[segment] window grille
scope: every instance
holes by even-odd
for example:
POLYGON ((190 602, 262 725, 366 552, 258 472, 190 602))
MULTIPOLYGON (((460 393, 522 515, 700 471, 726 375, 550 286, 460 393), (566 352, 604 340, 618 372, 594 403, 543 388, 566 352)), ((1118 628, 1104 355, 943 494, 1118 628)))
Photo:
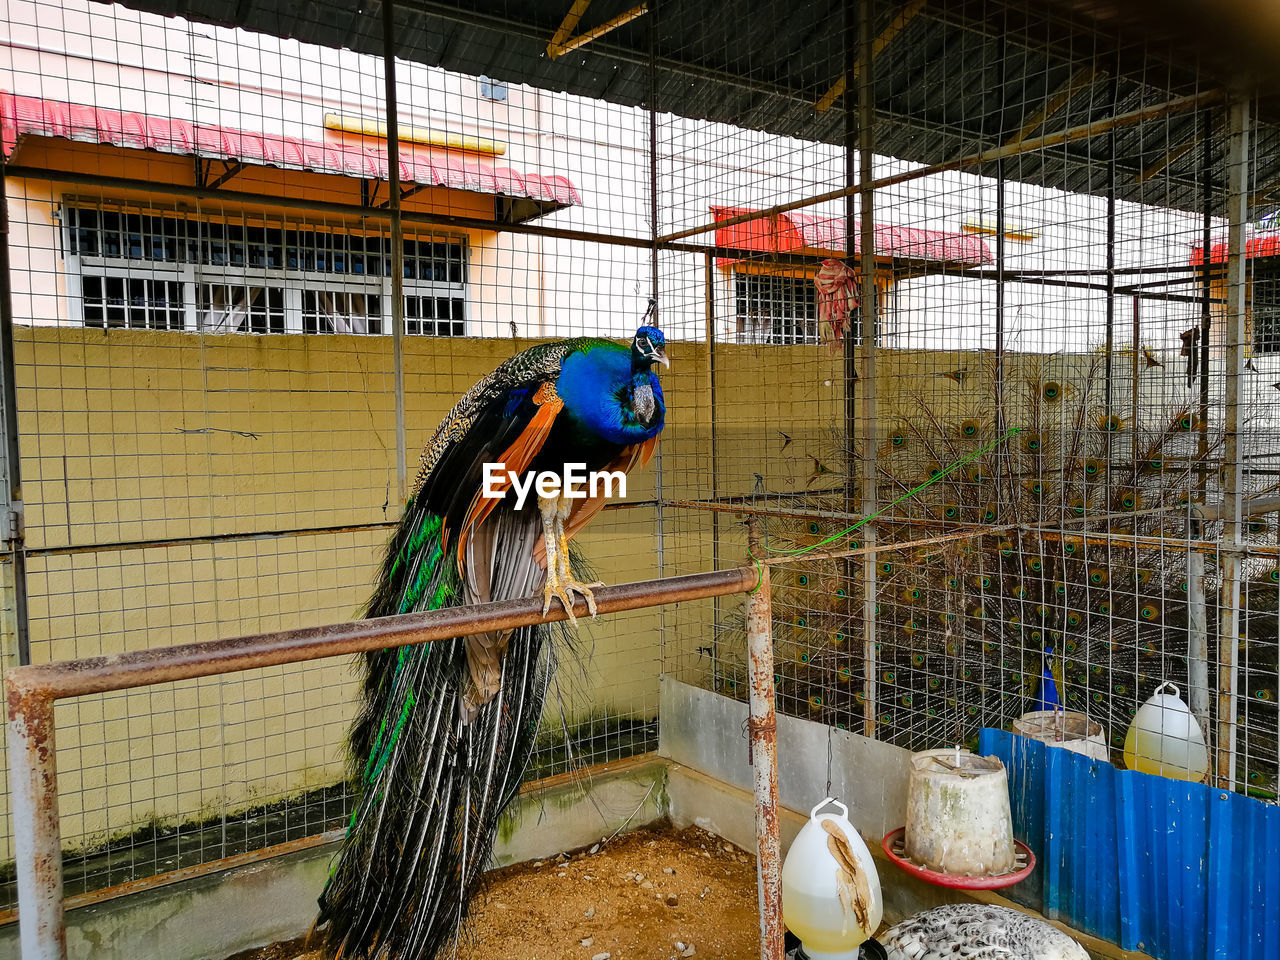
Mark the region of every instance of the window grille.
POLYGON ((1252 349, 1256 355, 1280 354, 1280 263, 1275 259, 1257 259, 1253 264, 1251 316, 1252 328, 1252 349))
POLYGON ((129 277, 105 273, 85 276, 82 281, 84 325, 98 327, 125 327, 137 329, 183 329, 185 318, 182 284, 176 281, 142 277, 129 277))
POLYGON ((741 343, 791 344, 818 343, 816 294, 812 279, 808 277, 745 274, 738 271, 734 276, 737 329, 737 340, 741 343))
MULTIPOLYGON (((266 334, 386 333, 390 331, 390 245, 388 236, 282 224, 260 225, 224 221, 165 212, 141 213, 69 203, 64 207, 67 241, 66 259, 73 318, 87 326, 266 334)), ((414 237, 404 240, 405 333, 414 335, 466 336, 467 246, 462 239, 414 237)))

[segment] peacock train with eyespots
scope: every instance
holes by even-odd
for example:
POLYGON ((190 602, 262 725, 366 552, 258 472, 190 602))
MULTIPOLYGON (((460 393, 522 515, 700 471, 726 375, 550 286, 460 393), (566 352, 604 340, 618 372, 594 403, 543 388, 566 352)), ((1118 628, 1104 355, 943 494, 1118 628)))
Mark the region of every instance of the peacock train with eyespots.
MULTIPOLYGON (((876 457, 878 504, 893 504, 875 523, 878 542, 904 546, 876 553, 876 634, 869 657, 863 647, 865 591, 862 560, 808 559, 802 555, 774 572, 776 664, 779 706, 792 713, 859 731, 869 728, 913 750, 975 740, 979 726, 1007 726, 1023 712, 1058 705, 1102 721, 1116 758, 1136 709, 1164 679, 1187 689, 1191 605, 1186 538, 1213 540, 1215 521, 1197 519, 1195 505, 1220 498, 1221 432, 1195 408, 1155 389, 1138 424, 1126 417, 1120 396, 1106 397, 1101 354, 1070 357, 1023 356, 1009 359, 997 405, 994 362, 973 356, 962 376, 905 379, 890 403, 876 457)), ((1277 763, 1276 730, 1276 568, 1273 560, 1246 569, 1240 654, 1241 788, 1274 800, 1277 763)), ((850 524, 844 491, 806 492, 802 502, 812 516, 765 521, 773 550, 795 554, 814 546, 858 547, 859 533, 838 537, 850 524)), ((1211 554, 1204 567, 1204 633, 1210 653, 1210 688, 1216 690, 1218 574, 1211 554)), ((814 484, 839 481, 844 438, 835 435, 802 454, 814 459, 814 484)), ((718 667, 722 691, 745 696, 745 657, 729 655, 718 667)), ((1253 542, 1276 542, 1275 520, 1253 517, 1244 532, 1253 542)))
MULTIPOLYGON (((520 788, 539 726, 553 657, 546 625, 371 653, 364 657, 363 704, 350 734, 351 778, 359 791, 349 828, 322 896, 317 929, 330 956, 360 960, 431 960, 456 938, 492 849, 500 815, 520 788)), ((664 424, 666 406, 654 366, 668 363, 662 332, 642 325, 628 347, 605 339, 574 339, 534 346, 505 361, 468 391, 442 421, 425 448, 416 482, 385 554, 367 616, 378 617, 539 595, 545 610, 557 599, 572 616, 575 594, 595 610, 592 586, 577 579, 570 558, 570 541, 605 504, 604 490, 573 499, 565 492, 517 507, 509 476, 484 496, 485 464, 499 464, 518 477, 548 471, 564 476, 566 463, 583 464, 586 470, 628 471, 649 462, 664 424)))

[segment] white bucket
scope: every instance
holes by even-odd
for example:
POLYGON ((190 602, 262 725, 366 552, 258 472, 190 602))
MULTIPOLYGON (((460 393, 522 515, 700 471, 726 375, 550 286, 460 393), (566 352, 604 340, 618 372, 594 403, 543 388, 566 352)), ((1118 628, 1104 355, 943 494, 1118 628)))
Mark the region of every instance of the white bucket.
POLYGON ((995 757, 980 757, 958 747, 915 753, 911 760, 904 845, 906 858, 933 870, 956 876, 998 876, 1016 869, 1007 776, 1003 764, 995 757))
POLYGON ((883 917, 882 893, 875 865, 867 846, 847 818, 847 806, 829 797, 812 809, 810 821, 800 831, 788 851, 781 875, 783 921, 801 940, 810 960, 857 960, 860 945, 878 929, 883 917), (840 808, 840 814, 818 812, 830 804, 840 808))
POLYGON ((1026 713, 1012 724, 1014 733, 1040 741, 1051 747, 1062 748, 1104 762, 1109 762, 1110 757, 1105 730, 1100 723, 1091 720, 1083 713, 1059 710, 1040 710, 1026 713))

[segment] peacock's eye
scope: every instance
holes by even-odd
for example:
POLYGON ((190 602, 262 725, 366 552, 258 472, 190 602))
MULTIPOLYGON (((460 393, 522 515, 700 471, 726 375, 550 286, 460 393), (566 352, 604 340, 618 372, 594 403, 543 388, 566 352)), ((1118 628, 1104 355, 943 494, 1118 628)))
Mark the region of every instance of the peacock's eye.
POLYGON ((807 586, 809 582, 809 577, 805 574, 800 574, 797 579, 798 585, 803 586, 807 586))
POLYGON ((1044 384, 1041 391, 1042 395, 1045 400, 1053 401, 1058 399, 1061 394, 1061 385, 1055 381, 1049 381, 1044 384))
POLYGON ((1143 619, 1149 621, 1154 620, 1158 615, 1158 609, 1154 606, 1149 604, 1143 606, 1140 611, 1140 614, 1143 619))
POLYGON ((812 522, 808 525, 808 529, 811 534, 817 534, 820 528, 818 522, 812 522))

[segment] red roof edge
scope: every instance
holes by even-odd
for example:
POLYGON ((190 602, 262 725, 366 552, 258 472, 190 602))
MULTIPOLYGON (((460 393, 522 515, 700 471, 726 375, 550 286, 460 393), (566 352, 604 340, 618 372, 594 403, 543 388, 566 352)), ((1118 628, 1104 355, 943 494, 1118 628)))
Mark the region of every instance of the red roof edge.
MULTIPOLYGON (((1254 258, 1280 256, 1280 234, 1262 234, 1248 239, 1246 243, 1246 258, 1254 258)), ((1210 246, 1210 264, 1226 263, 1228 255, 1228 245, 1226 241, 1221 241, 1210 246)), ((1193 266, 1204 265, 1204 246, 1198 245, 1193 247, 1189 262, 1193 266)))
MULTIPOLYGON (((0 92, 0 146, 7 161, 22 134, 129 148, 237 161, 289 169, 370 179, 387 179, 388 163, 385 149, 338 141, 315 141, 180 120, 0 92)), ((448 152, 419 150, 402 143, 400 157, 402 181, 487 194, 521 197, 562 207, 582 204, 577 188, 565 175, 518 171, 508 166, 494 166, 448 152)))
MULTIPOLYGON (((844 218, 818 216, 794 211, 716 227, 716 246, 765 253, 782 253, 799 250, 815 250, 847 255, 844 218)), ((993 263, 994 257, 986 243, 970 234, 879 224, 874 229, 877 255, 906 259, 926 260, 971 266, 993 263)), ((759 212, 750 208, 713 206, 710 211, 717 222, 759 212)), ((855 256, 860 250, 860 237, 855 235, 853 249, 855 256)))

